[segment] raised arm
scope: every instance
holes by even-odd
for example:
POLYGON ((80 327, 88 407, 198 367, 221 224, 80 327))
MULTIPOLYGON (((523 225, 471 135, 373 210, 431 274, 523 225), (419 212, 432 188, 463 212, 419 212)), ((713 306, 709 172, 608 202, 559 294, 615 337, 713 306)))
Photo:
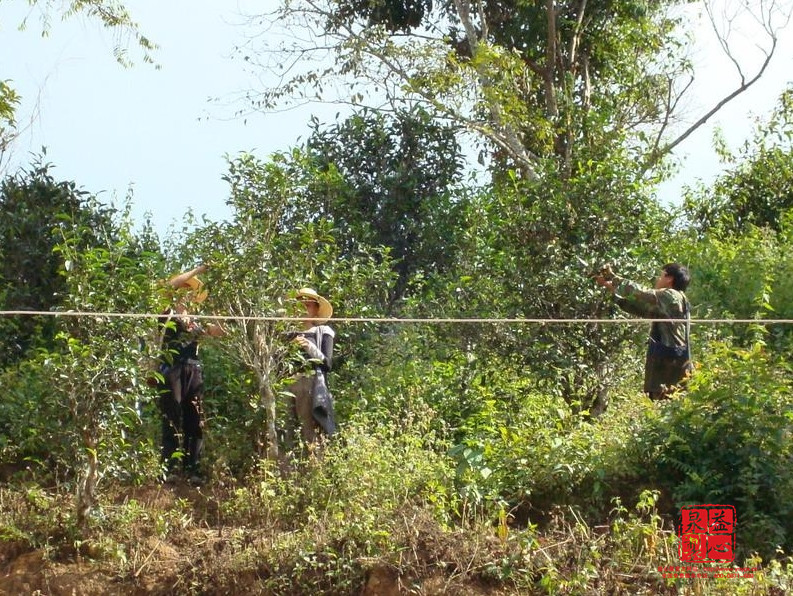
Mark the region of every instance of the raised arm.
POLYGON ((169 279, 167 283, 174 288, 180 288, 183 286, 192 278, 207 271, 208 269, 208 265, 202 264, 188 271, 179 274, 169 279))
POLYGON ((642 316, 657 317, 661 318, 669 316, 662 305, 661 298, 662 291, 653 289, 646 288, 634 282, 615 276, 612 284, 614 289, 612 290, 616 303, 625 311, 642 316))
POLYGON ((613 296, 619 307, 629 313, 646 317, 664 317, 668 316, 665 312, 660 299, 660 291, 646 288, 636 283, 614 274, 610 267, 606 266, 595 278, 596 282, 607 289, 613 296))

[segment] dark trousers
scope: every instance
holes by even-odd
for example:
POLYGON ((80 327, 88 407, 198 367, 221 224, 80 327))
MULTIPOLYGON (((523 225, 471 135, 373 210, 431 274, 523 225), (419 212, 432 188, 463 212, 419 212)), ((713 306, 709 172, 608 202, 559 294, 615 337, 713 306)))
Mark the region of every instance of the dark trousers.
POLYGON ((201 366, 195 362, 174 364, 164 375, 165 383, 160 399, 162 418, 162 458, 169 470, 174 470, 175 462, 173 456, 180 446, 181 437, 183 456, 182 463, 185 470, 197 474, 203 443, 203 417, 202 413, 203 381, 201 366))
POLYGON ((652 401, 666 400, 679 389, 685 388, 687 378, 694 368, 687 356, 675 357, 671 358, 648 353, 645 367, 644 390, 652 401))

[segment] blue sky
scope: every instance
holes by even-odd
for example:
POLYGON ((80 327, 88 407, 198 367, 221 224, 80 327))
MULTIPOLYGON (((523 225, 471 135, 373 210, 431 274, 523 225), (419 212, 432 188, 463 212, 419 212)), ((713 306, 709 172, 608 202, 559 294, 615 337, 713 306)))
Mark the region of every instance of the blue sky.
MULTIPOLYGON (((56 176, 73 180, 90 192, 100 192, 103 199, 123 198, 131 184, 135 215, 150 212, 159 232, 165 232, 172 221, 181 219, 188 208, 217 220, 229 214, 225 204, 227 185, 220 179, 227 169, 224 155, 251 150, 262 156, 292 146, 300 135, 306 136, 310 113, 338 111, 318 106, 278 114, 254 115, 245 121, 233 117, 236 106, 208 102, 210 98, 226 99, 253 84, 239 60, 229 59, 235 44, 241 42, 245 31, 239 13, 255 5, 260 11, 275 6, 274 2, 228 2, 216 0, 135 1, 126 4, 146 35, 160 45, 154 56, 162 68, 158 70, 138 59, 132 68, 123 68, 115 61, 113 36, 85 18, 53 23, 49 37, 42 38, 35 12, 24 32, 15 29, 28 9, 20 0, 15 3, 0 2, 0 49, 2 78, 11 80, 23 99, 18 121, 29 126, 14 148, 13 164, 24 164, 45 145, 47 149, 46 159, 56 166, 56 176)), ((133 46, 129 55, 139 57, 133 46)))
MULTIPOLYGON (((162 234, 189 209, 217 220, 227 216, 224 154, 253 151, 263 158, 273 151, 288 149, 307 134, 309 115, 316 114, 322 122, 331 120, 339 107, 314 105, 286 112, 254 115, 246 120, 234 117, 234 106, 209 102, 209 98, 228 98, 255 83, 240 61, 230 59, 235 44, 241 43, 246 32, 239 15, 249 10, 265 13, 276 7, 276 0, 138 0, 126 3, 145 34, 161 46, 155 55, 161 69, 157 70, 137 59, 135 67, 123 69, 112 57, 116 39, 91 22, 79 18, 53 24, 49 36, 44 38, 34 12, 25 31, 16 30, 29 8, 24 0, 0 3, 0 77, 11 80, 23 97, 18 120, 28 127, 15 146, 11 165, 27 164, 43 145, 47 147, 47 160, 55 164, 57 177, 74 180, 83 188, 108 200, 124 197, 130 185, 134 190, 133 206, 136 217, 150 212, 158 232, 162 234)), ((659 191, 663 201, 675 201, 682 186, 700 177, 710 180, 720 167, 710 147, 712 125, 721 126, 733 147, 751 132, 750 114, 764 114, 793 75, 793 46, 790 31, 783 32, 780 50, 765 79, 718 115, 709 125, 691 137, 676 154, 685 165, 679 174, 659 191)), ((736 83, 736 74, 710 42, 694 57, 701 69, 696 98, 687 107, 692 119, 736 83)))

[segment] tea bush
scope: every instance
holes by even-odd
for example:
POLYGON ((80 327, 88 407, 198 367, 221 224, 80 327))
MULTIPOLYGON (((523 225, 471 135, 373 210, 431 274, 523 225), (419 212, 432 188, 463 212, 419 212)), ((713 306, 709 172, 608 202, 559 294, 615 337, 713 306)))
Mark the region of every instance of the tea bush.
POLYGON ((778 547, 789 553, 793 545, 793 503, 789 500, 793 490, 793 444, 793 387, 789 366, 764 350, 760 343, 746 349, 715 342, 703 354, 703 360, 686 393, 660 408, 658 416, 648 421, 647 430, 652 448, 647 454, 647 468, 660 487, 670 492, 676 507, 697 504, 730 504, 736 508, 737 521, 736 540, 739 551, 744 555, 757 551, 765 558, 773 557, 778 547))

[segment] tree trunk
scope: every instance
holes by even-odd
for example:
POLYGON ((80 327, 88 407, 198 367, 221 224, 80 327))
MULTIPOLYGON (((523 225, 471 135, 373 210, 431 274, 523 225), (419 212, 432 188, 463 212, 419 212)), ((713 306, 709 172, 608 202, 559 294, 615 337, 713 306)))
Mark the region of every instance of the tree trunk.
POLYGON ((260 389, 260 393, 265 412, 266 451, 267 458, 273 461, 277 461, 279 452, 276 428, 276 400, 271 387, 268 383, 263 383, 260 389))
POLYGON ((89 437, 84 437, 83 444, 87 454, 88 459, 84 470, 78 482, 76 504, 76 515, 78 527, 84 527, 86 521, 89 514, 95 503, 95 492, 99 477, 98 470, 98 457, 94 440, 89 437))

